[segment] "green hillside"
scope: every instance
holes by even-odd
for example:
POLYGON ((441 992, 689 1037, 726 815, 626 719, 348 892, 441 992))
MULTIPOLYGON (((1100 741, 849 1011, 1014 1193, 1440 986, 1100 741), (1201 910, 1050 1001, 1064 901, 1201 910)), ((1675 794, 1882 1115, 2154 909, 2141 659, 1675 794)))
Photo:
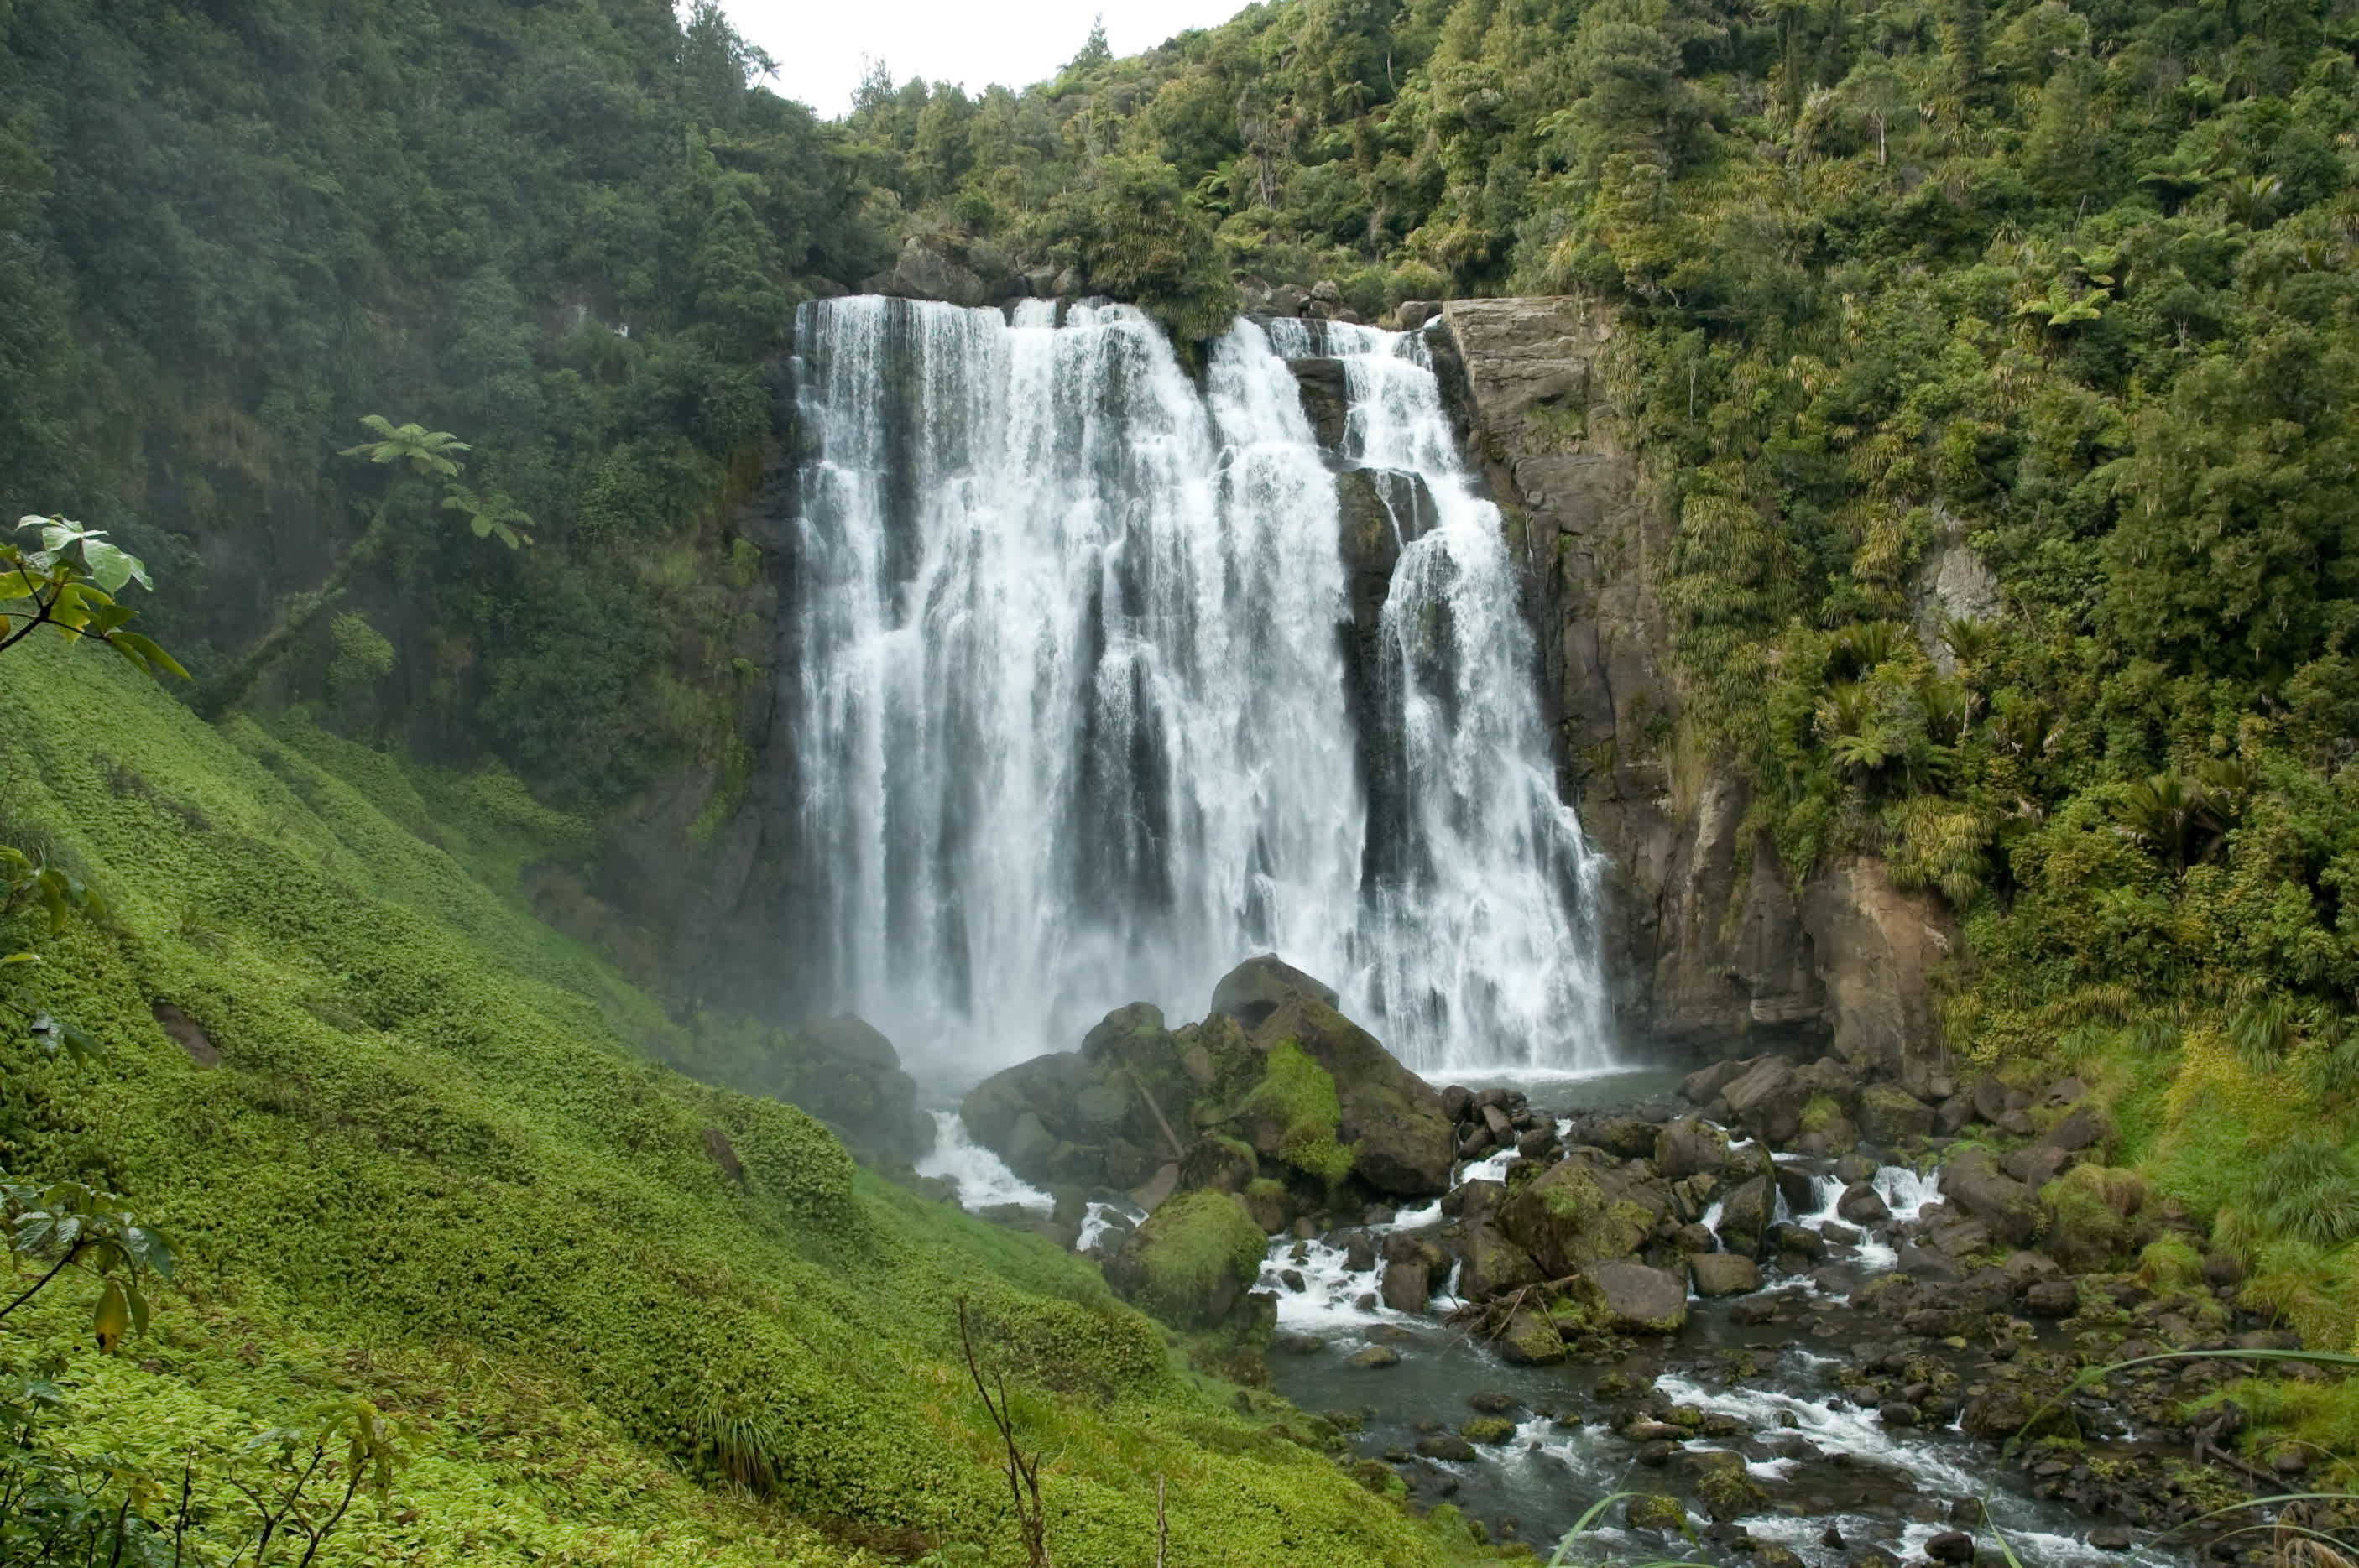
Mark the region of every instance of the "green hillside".
POLYGON ((822 1563, 875 1551, 1016 1550, 998 1447, 959 1354, 956 1300, 967 1298, 990 1368, 1006 1375, 1023 1442, 1049 1454, 1042 1483, 1060 1563, 1136 1563, 1155 1537, 1157 1476, 1168 1477, 1173 1563, 1430 1563, 1452 1559, 1448 1519, 1419 1523, 1363 1490, 1319 1448, 1319 1424, 1293 1415, 1240 1417, 1240 1393, 1176 1369, 1160 1329, 1110 1297, 1093 1268, 859 1172, 829 1132, 795 1108, 701 1087, 644 1060, 662 1011, 468 872, 459 855, 567 827, 499 775, 426 776, 291 723, 275 731, 241 719, 216 732, 114 661, 41 642, 11 650, 0 679, 5 834, 103 892, 113 916, 38 936, 40 1000, 110 1045, 95 1066, 50 1060, 12 1035, 0 1101, 0 1159, 17 1178, 104 1184, 174 1239, 183 1262, 147 1336, 105 1359, 83 1337, 92 1294, 72 1272, 39 1299, 31 1335, 0 1342, 14 1376, 56 1351, 63 1407, 40 1428, 121 1469, 98 1484, 111 1505, 129 1486, 150 1519, 170 1512, 187 1454, 212 1563, 246 1520, 228 1481, 260 1465, 240 1445, 331 1394, 361 1395, 417 1429, 416 1454, 381 1503, 369 1498, 320 1562, 822 1563), (200 1068, 150 1016, 163 998, 202 1024, 222 1060, 200 1068), (718 1130, 744 1168, 733 1184, 707 1147, 718 1130))

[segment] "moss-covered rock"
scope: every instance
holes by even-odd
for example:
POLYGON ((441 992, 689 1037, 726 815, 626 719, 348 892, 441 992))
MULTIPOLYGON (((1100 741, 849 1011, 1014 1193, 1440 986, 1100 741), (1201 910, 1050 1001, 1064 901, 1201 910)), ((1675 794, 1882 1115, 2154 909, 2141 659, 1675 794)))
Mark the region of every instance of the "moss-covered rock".
POLYGON ((1202 1190, 1179 1194, 1151 1213, 1104 1271, 1108 1281, 1123 1296, 1160 1320, 1182 1328, 1212 1328, 1227 1319, 1257 1275, 1266 1248, 1266 1235, 1235 1195, 1202 1190))
POLYGON ((1335 1080, 1292 1039, 1279 1039, 1268 1049, 1263 1077, 1239 1107, 1236 1118, 1257 1153, 1275 1157, 1332 1188, 1351 1173, 1359 1151, 1340 1139, 1341 1103, 1335 1080))
POLYGON ((1512 1364, 1548 1365, 1563 1360, 1567 1354, 1565 1343, 1548 1314, 1527 1307, 1515 1312, 1492 1343, 1503 1358, 1512 1364))
POLYGON ((1632 1498, 1625 1503, 1624 1516, 1626 1526, 1632 1530, 1651 1530, 1665 1533, 1685 1533, 1688 1530, 1688 1515, 1684 1503, 1677 1498, 1662 1494, 1642 1494, 1632 1498))
POLYGON ((1460 1428, 1460 1435, 1472 1444, 1496 1445, 1511 1442, 1517 1431, 1517 1422, 1504 1416, 1481 1416, 1468 1419, 1460 1428))
POLYGON ((1331 1078, 1337 1098, 1336 1144, 1353 1151, 1347 1169, 1380 1194, 1426 1198, 1447 1189, 1454 1154, 1451 1123, 1442 1108, 1440 1093, 1396 1060, 1379 1042, 1325 1002, 1299 990, 1288 995, 1254 1033, 1255 1043, 1274 1054, 1279 1043, 1290 1042, 1331 1078))
POLYGON ((1716 1522, 1725 1523, 1767 1508, 1769 1501, 1767 1491, 1750 1476, 1738 1455, 1729 1454, 1730 1463, 1711 1467, 1694 1484, 1695 1498, 1716 1522))
POLYGON ((1646 1243, 1671 1207, 1669 1186, 1639 1166, 1616 1167, 1584 1151, 1578 1150, 1513 1195, 1500 1208, 1497 1222, 1502 1234, 1529 1253, 1548 1276, 1560 1279, 1593 1260, 1630 1256, 1646 1243))

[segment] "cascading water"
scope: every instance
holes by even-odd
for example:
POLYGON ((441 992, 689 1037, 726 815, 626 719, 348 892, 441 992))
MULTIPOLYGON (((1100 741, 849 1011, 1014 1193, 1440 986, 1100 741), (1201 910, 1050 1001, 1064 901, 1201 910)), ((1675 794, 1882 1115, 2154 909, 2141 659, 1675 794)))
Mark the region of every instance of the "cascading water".
POLYGON ((1573 816, 1553 795, 1529 650, 1495 511, 1467 488, 1418 338, 1338 335, 1353 392, 1351 462, 1421 478, 1435 516, 1413 524, 1384 614, 1382 722, 1403 802, 1397 820, 1372 823, 1346 704, 1336 480, 1317 447, 1292 374, 1265 331, 1244 321, 1212 347, 1200 386, 1147 318, 1126 307, 1020 306, 1015 314, 857 297, 803 306, 799 320, 798 406, 804 433, 795 595, 797 742, 808 863, 828 940, 824 1000, 875 1021, 911 1055, 967 1076, 1073 1042, 1108 1008, 1143 998, 1193 1017, 1219 975, 1249 953, 1272 949, 1343 988, 1346 1005, 1411 1064, 1602 1065, 1608 1021, 1587 930, 1591 866, 1573 816))

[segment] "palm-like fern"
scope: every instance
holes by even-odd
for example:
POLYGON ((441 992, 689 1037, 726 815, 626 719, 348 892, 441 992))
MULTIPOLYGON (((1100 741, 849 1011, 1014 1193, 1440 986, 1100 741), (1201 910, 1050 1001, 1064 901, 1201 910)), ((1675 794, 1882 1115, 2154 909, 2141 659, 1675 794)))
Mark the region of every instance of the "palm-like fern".
POLYGON ((473 449, 448 431, 430 431, 415 422, 396 426, 381 415, 365 416, 361 422, 381 438, 342 449, 340 456, 364 457, 377 464, 406 462, 419 474, 456 477, 463 465, 453 455, 473 449))

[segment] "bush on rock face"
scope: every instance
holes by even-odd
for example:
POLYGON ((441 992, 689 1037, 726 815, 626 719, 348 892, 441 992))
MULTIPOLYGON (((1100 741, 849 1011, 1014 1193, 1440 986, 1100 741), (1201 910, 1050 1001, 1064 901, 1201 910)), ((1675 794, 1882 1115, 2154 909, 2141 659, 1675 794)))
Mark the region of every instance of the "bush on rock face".
POLYGON ((1212 1328, 1224 1322, 1258 1273, 1266 1238, 1239 1197, 1213 1190, 1177 1194, 1148 1217, 1105 1270, 1109 1283, 1129 1301, 1162 1321, 1182 1328, 1212 1328))

